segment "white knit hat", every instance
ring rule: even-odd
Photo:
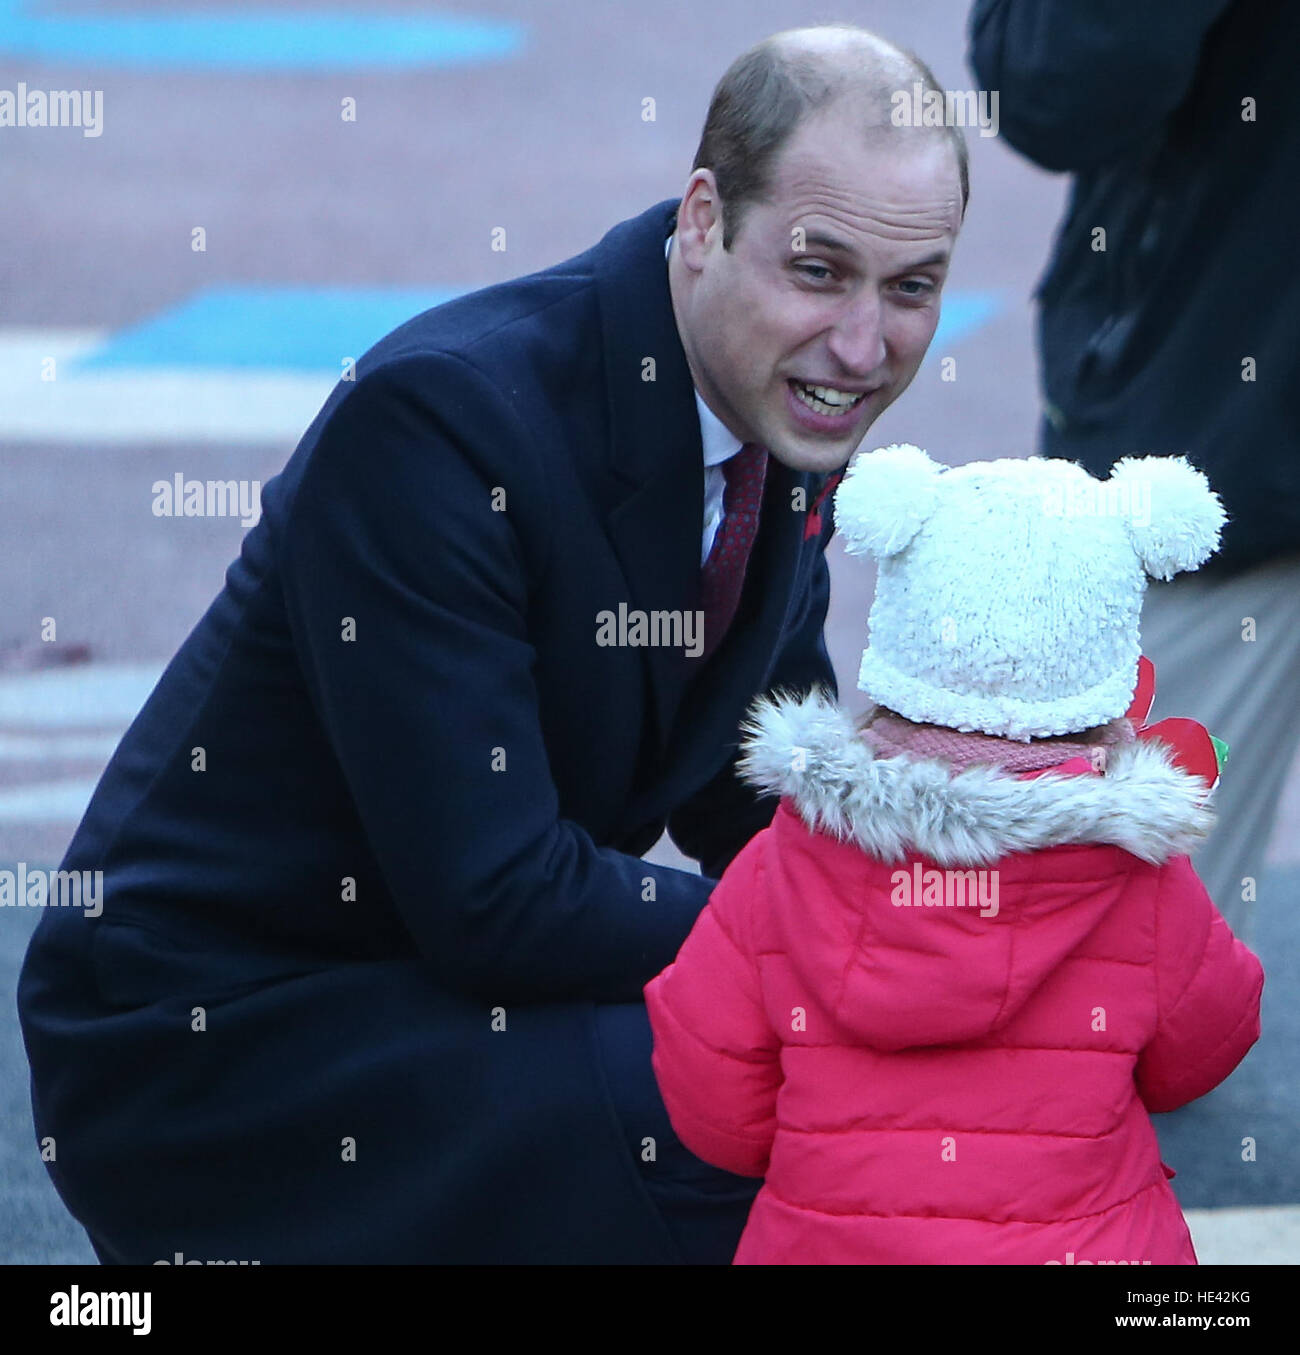
[[[914,721],[1024,740],[1085,730],[1125,714],[1135,689],[1140,648],[1139,617],[1148,576],[1163,579],[1198,567],[1216,550],[1226,514],[1203,475],[1181,458],[1151,457],[1121,459],[1103,483],[1069,461],[1037,458],[978,462],[947,470],[915,446],[896,445],[858,456],[835,493],[835,521],[848,553],[877,555],[880,572],[857,686],[879,703]]]

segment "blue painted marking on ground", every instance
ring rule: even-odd
[[[519,53],[526,30],[518,24],[452,15],[405,16],[367,10],[276,11],[91,13],[50,14],[32,0],[0,0],[0,54],[50,61],[152,69],[195,68],[238,70],[311,70],[447,66],[499,60]]]
[[[456,289],[214,288],[195,294],[177,307],[119,333],[75,364],[77,370],[154,367],[257,368],[339,372],[343,357],[359,358],[367,348],[406,320],[459,294]]]
[[[942,304],[941,319],[929,351],[931,356],[935,355],[943,345],[959,342],[995,318],[1005,306],[1002,295],[995,291],[958,291],[946,292]]]
[[[386,289],[229,287],[200,291],[176,307],[111,337],[103,346],[71,365],[77,370],[87,371],[129,367],[256,368],[338,373],[343,357],[356,358],[388,332],[420,312],[461,294],[458,289]],[[1000,311],[1002,303],[997,293],[957,291],[946,298],[932,353],[975,332]]]

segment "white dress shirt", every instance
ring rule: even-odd
[[[701,566],[707,561],[718,529],[724,516],[723,509],[725,478],[722,465],[743,448],[742,444],[709,408],[696,388],[695,396],[700,424],[704,467],[704,512],[701,554]],[[669,235],[664,254],[667,259],[674,237]]]

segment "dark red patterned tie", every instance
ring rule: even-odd
[[[704,640],[701,659],[706,659],[713,653],[729,628],[737,609],[746,569],[758,528],[768,457],[767,449],[751,442],[723,464],[726,485],[724,493],[724,517],[717,530],[710,554],[702,570],[701,592],[704,614]]]

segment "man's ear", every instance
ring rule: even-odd
[[[847,553],[887,557],[904,550],[933,512],[938,498],[939,479],[945,468],[928,457],[924,451],[910,444],[897,444],[861,455],[851,464],[835,494],[835,523]]]
[[[721,213],[722,207],[713,170],[697,168],[689,177],[679,206],[677,218],[677,247],[688,267],[697,270],[702,266],[706,246],[705,238],[716,225],[716,232],[720,237],[722,229]]]

